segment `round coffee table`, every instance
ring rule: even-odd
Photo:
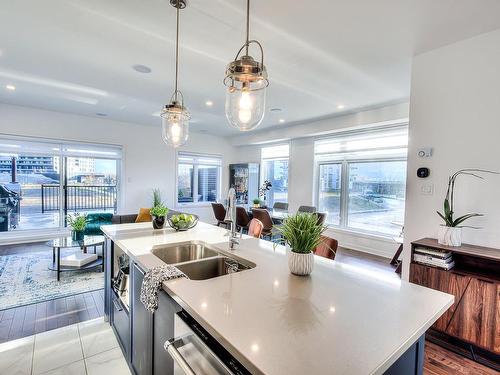
[[[82,266],[60,266],[61,258],[61,249],[70,248],[80,248],[85,253],[87,253],[88,248],[93,248],[95,255],[98,246],[103,246],[105,241],[104,236],[98,235],[85,235],[83,240],[79,241],[73,240],[71,236],[60,237],[47,242],[47,245],[52,247],[53,251],[53,258],[52,263],[48,268],[51,270],[56,271],[58,282],[60,279],[60,272],[89,269],[101,266],[104,271],[104,257],[102,256],[89,263]]]

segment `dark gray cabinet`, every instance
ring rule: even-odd
[[[132,275],[132,305],[131,314],[132,324],[131,328],[132,332],[131,363],[136,375],[151,375],[153,367],[153,314],[146,310],[140,299],[140,294],[142,283],[144,276],[144,272],[134,263],[131,269]]]
[[[158,309],[154,315],[154,328],[153,351],[153,361],[154,375],[173,375],[174,362],[168,353],[164,350],[164,345],[166,341],[172,339],[174,336],[174,320],[175,314],[181,310],[180,306],[165,292],[161,291],[159,294]]]

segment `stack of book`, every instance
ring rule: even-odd
[[[451,251],[439,251],[435,249],[430,249],[423,247],[416,247],[414,250],[413,259],[415,262],[440,268],[445,270],[449,270],[453,268],[455,264],[452,255]]]

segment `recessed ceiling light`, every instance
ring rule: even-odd
[[[206,106],[210,107],[213,106],[214,102],[213,104],[213,101],[208,100],[205,102]]]
[[[280,108],[271,108],[270,111],[273,112],[280,112],[283,110]]]
[[[340,110],[345,108],[345,105],[341,104],[339,104],[338,106],[337,104],[337,109],[339,109]]]
[[[285,121],[285,119],[279,119],[279,123],[284,123]]]
[[[99,113],[96,113],[97,116],[104,117],[109,116],[105,113],[97,112]]]
[[[152,69],[147,66],[140,64],[137,64],[132,66],[132,68],[136,71],[140,73],[151,73]]]
[[[16,89],[17,88],[13,85],[9,84],[5,86],[6,89],[11,91],[15,91]]]

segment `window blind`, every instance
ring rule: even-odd
[[[122,150],[121,146],[97,144],[82,143],[54,140],[32,140],[21,137],[0,136],[0,155],[5,156],[32,155],[63,156],[81,157],[107,159],[122,159]]]
[[[267,147],[263,147],[261,151],[261,158],[264,159],[289,158],[289,145],[287,144],[281,144],[283,145],[278,145]]]
[[[332,137],[318,140],[315,143],[314,150],[316,159],[343,160],[369,158],[398,157],[407,157],[408,133],[408,127],[405,125],[395,127],[340,133]]]
[[[203,155],[194,153],[184,152],[178,152],[178,164],[192,164],[210,166],[222,166],[222,157],[215,155]]]

